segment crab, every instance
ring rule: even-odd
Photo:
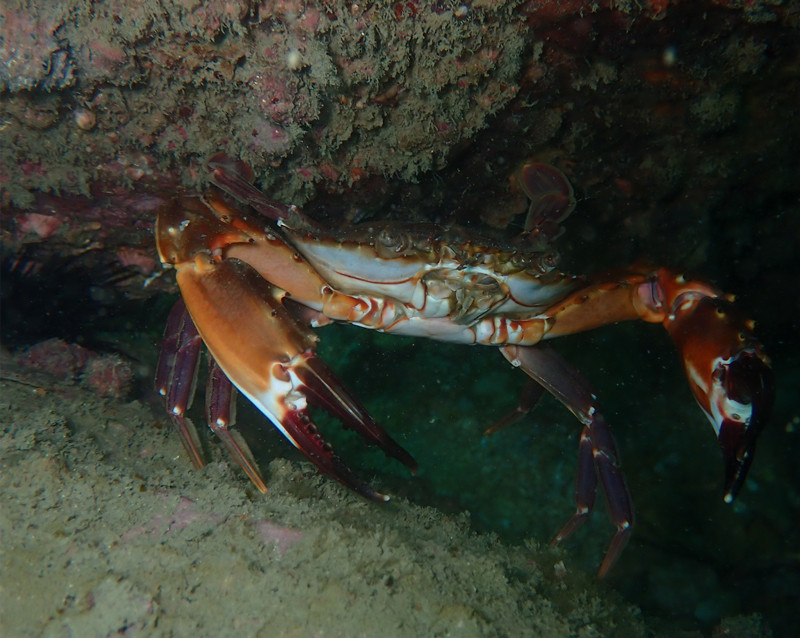
[[[259,491],[266,492],[265,481],[243,437],[232,428],[236,391],[243,393],[318,469],[369,499],[385,502],[389,498],[358,477],[339,457],[309,416],[309,404],[320,406],[388,455],[416,471],[415,459],[386,432],[315,353],[316,328],[338,321],[387,333],[493,347],[530,378],[515,412],[489,429],[496,430],[528,412],[547,390],[581,422],[574,512],[555,538],[555,544],[571,536],[592,512],[598,487],[602,488],[615,529],[598,574],[605,577],[619,557],[632,531],[633,508],[612,433],[589,382],[543,341],[631,318],[662,324],[678,349],[692,393],[714,429],[725,461],[724,501],[733,501],[746,479],[758,436],[767,421],[774,400],[770,363],[754,333],[754,323],[741,315],[730,299],[708,284],[661,268],[637,265],[584,278],[559,272],[552,243],[575,204],[572,188],[563,173],[545,164],[526,164],[518,179],[531,202],[522,239],[503,244],[456,229],[393,223],[370,223],[326,231],[293,207],[273,201],[253,186],[248,167],[219,156],[210,162],[212,189],[203,197],[181,196],[161,206],[155,228],[161,262],[175,270],[181,296],[168,317],[155,383],[193,465],[203,466],[200,440],[186,412],[194,394],[202,346],[208,350],[207,422]]]

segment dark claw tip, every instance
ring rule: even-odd
[[[774,399],[774,379],[771,369],[757,354],[745,352],[736,358],[727,368],[725,382],[728,398],[751,407],[750,417],[744,422],[725,419],[720,427],[719,440],[723,454],[725,466],[725,485],[724,500],[729,503],[734,500],[743,485],[754,456],[757,438],[768,420],[771,412]]]

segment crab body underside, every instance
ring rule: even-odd
[[[273,202],[250,184],[246,174],[228,162],[212,162],[212,181],[218,188],[203,198],[179,198],[161,207],[155,232],[162,262],[174,267],[182,297],[169,316],[155,382],[194,465],[203,466],[198,437],[185,413],[193,394],[202,344],[208,349],[210,369],[206,402],[209,425],[261,492],[267,488],[243,438],[231,429],[236,388],[258,407],[284,435],[323,471],[371,500],[388,500],[356,476],[338,457],[309,417],[308,402],[321,406],[387,454],[415,470],[414,458],[389,436],[314,353],[317,336],[310,328],[341,321],[387,333],[498,347],[505,358],[530,377],[515,416],[528,412],[546,389],[582,422],[575,495],[576,511],[554,540],[566,539],[591,513],[599,481],[617,529],[599,571],[602,577],[614,565],[630,535],[634,514],[614,441],[592,389],[583,377],[542,341],[623,320],[638,319],[663,324],[678,349],[694,396],[714,427],[725,460],[725,500],[733,501],[751,464],[756,439],[772,406],[772,382],[769,363],[753,333],[753,323],[741,317],[729,299],[704,282],[686,280],[668,270],[638,266],[585,279],[556,271],[554,254],[548,243],[574,205],[571,187],[561,173],[544,165],[527,165],[522,184],[532,201],[526,227],[527,243],[507,246],[439,227],[374,224],[336,232],[325,231],[291,207]],[[497,424],[492,431],[512,420],[511,416]]]

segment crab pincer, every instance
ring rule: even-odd
[[[328,367],[314,353],[317,335],[283,303],[288,293],[259,276],[252,267],[240,260],[223,258],[226,247],[237,242],[249,243],[249,238],[233,228],[214,234],[217,224],[210,208],[179,200],[160,212],[157,232],[163,261],[174,266],[182,296],[169,324],[160,361],[157,383],[187,450],[197,466],[202,464],[197,438],[184,415],[191,402],[197,370],[197,353],[182,346],[188,339],[199,349],[200,341],[191,337],[199,334],[220,370],[283,434],[321,470],[369,499],[384,501],[389,499],[356,476],[340,459],[309,416],[308,402],[322,407],[386,453],[416,471],[414,459],[381,428]],[[266,489],[243,439],[230,433],[228,416],[220,417],[232,399],[229,392],[227,398],[211,402],[215,409],[209,412],[209,426],[221,437],[227,448],[260,490]],[[181,228],[181,242],[174,242],[175,228]]]

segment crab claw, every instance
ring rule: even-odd
[[[201,336],[222,370],[237,388],[301,451],[321,470],[367,498],[384,501],[389,498],[374,490],[354,474],[335,453],[309,416],[308,402],[319,405],[341,420],[347,428],[357,430],[368,442],[378,445],[388,456],[398,459],[414,471],[417,466],[411,456],[382,430],[313,351],[317,337],[292,315],[281,302],[285,292],[270,285],[247,266],[239,262],[223,261],[202,277],[177,275],[184,299]],[[209,305],[207,291],[213,291],[214,303]]]
[[[278,374],[284,373],[292,386],[282,406],[277,405],[277,411],[284,411],[279,428],[320,470],[362,495],[373,500],[388,501],[388,496],[375,491],[355,475],[334,452],[332,447],[321,435],[311,419],[305,406],[306,400],[321,407],[341,420],[345,427],[358,431],[367,441],[380,447],[385,454],[400,461],[416,473],[417,466],[413,458],[384,431],[349,393],[330,369],[311,351],[307,350],[288,363],[279,365]],[[261,402],[257,399],[253,402],[260,407]]]
[[[753,333],[754,322],[743,317],[728,299],[687,291],[676,296],[669,305],[671,309],[664,320],[664,324],[681,353],[686,374],[695,397],[717,433],[725,464],[724,499],[728,503],[734,500],[743,484],[752,461],[757,438],[769,418],[774,398],[774,383],[769,361]]]
[[[727,365],[719,370],[720,382],[719,403],[720,424],[718,439],[722,450],[725,466],[724,500],[729,503],[734,500],[743,484],[753,458],[757,438],[769,418],[774,396],[774,385],[772,371],[759,357],[752,353],[742,353]]]
[[[244,241],[239,230],[231,230],[225,235],[217,232],[215,218],[193,200],[181,200],[159,212],[157,231],[160,254],[164,262],[173,264],[186,309],[192,319],[182,323],[195,329],[225,376],[301,451],[321,470],[367,498],[382,501],[389,500],[356,476],[335,453],[309,416],[308,403],[318,405],[340,419],[346,428],[354,429],[367,440],[415,471],[416,465],[412,457],[381,428],[313,351],[318,337],[282,303],[288,293],[263,279],[251,266],[239,260],[219,258],[227,242]],[[229,449],[243,447],[226,431],[230,420],[225,416],[217,429]],[[247,453],[234,453],[234,457],[251,477],[259,475]],[[175,228],[181,225],[185,227],[181,236],[183,243],[174,242]],[[159,389],[167,384],[168,375],[159,372]],[[180,405],[180,418],[189,402],[187,398]],[[187,248],[193,238],[196,252],[192,255]],[[196,358],[184,366],[196,370]],[[219,419],[208,417],[213,429]],[[172,358],[165,357],[165,368]],[[182,386],[194,385],[188,380]]]

